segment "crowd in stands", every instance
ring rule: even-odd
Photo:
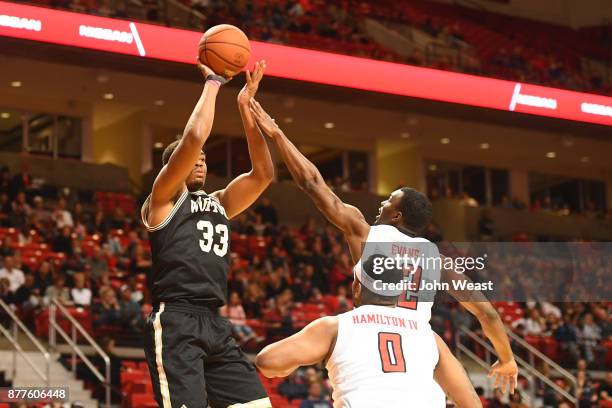
[[[140,18],[169,25],[180,24],[199,30],[223,23],[229,23],[240,27],[253,39],[270,42],[331,51],[352,55],[468,73],[481,74],[513,80],[606,94],[610,92],[610,85],[601,72],[584,71],[580,58],[584,54],[600,60],[610,59],[610,54],[604,45],[611,34],[605,30],[587,30],[583,32],[546,23],[528,22],[533,31],[542,32],[537,41],[531,41],[527,34],[521,34],[527,21],[471,9],[421,0],[385,1],[381,2],[340,0],[329,2],[317,0],[286,0],[280,1],[258,0],[180,0],[185,6],[194,11],[187,20],[180,22],[168,15],[168,7],[163,0],[143,0],[137,15],[130,15],[129,2],[109,0],[41,0],[54,7],[65,8],[78,12],[91,13],[112,17]],[[423,49],[416,47],[400,54],[385,47],[373,39],[366,29],[365,22],[369,18],[402,24],[429,36],[431,47]],[[441,53],[435,51],[436,47],[448,50]],[[563,45],[559,44],[559,38],[564,38]]]
[[[88,310],[90,329],[100,337],[110,335],[122,342],[121,334],[131,333],[137,336],[150,307],[145,282],[152,261],[147,237],[133,204],[131,213],[118,207],[106,206],[100,195],[93,203],[80,202],[77,195],[60,190],[57,198],[43,197],[34,189],[26,170],[12,177],[8,169],[2,169],[0,181],[0,261],[0,298],[15,308],[29,325],[41,336],[46,336],[45,309],[54,300],[74,309]],[[264,198],[255,207],[232,220],[232,264],[229,279],[229,304],[220,311],[232,321],[236,338],[247,350],[255,351],[265,344],[291,335],[311,321],[321,316],[341,313],[352,308],[350,285],[352,281],[352,263],[345,244],[338,230],[310,219],[297,229],[283,224],[271,202]],[[534,345],[569,367],[597,369],[610,362],[611,326],[609,320],[610,305],[606,303],[507,303],[498,307],[507,324]],[[331,406],[329,385],[322,367],[307,367],[297,371],[286,379],[266,383],[270,392],[283,403],[302,408]],[[455,327],[465,326],[478,330],[478,323],[464,310],[442,299],[435,307],[432,325],[451,344]],[[586,373],[579,389],[585,399],[609,399],[609,383],[591,381]],[[434,242],[441,239],[441,232],[432,227],[427,234]],[[508,406],[498,405],[493,397],[488,406]],[[554,350],[550,349],[552,339],[555,344]],[[518,407],[516,400],[509,406]]]

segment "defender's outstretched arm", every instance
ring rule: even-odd
[[[240,175],[230,182],[225,189],[212,193],[217,196],[226,211],[228,218],[234,217],[250,206],[268,186],[274,177],[274,165],[266,141],[259,131],[249,108],[249,102],[255,95],[267,65],[263,60],[255,63],[253,73],[246,71],[246,83],[238,96],[238,105],[247,141],[250,160],[252,168],[249,172]]]
[[[485,335],[493,345],[500,360],[494,364],[489,374],[489,377],[494,377],[495,382],[493,387],[499,387],[504,393],[508,387],[511,394],[514,393],[517,384],[518,374],[518,367],[514,358],[509,339],[502,321],[499,315],[493,306],[480,290],[458,290],[454,289],[454,285],[451,284],[448,292],[452,296],[466,309],[477,318],[482,328]],[[459,273],[450,268],[442,268],[443,281],[447,282],[463,280],[471,281],[472,280],[463,273]]]
[[[257,101],[251,100],[251,111],[260,127],[274,142],[283,160],[287,166],[295,182],[313,201],[316,206],[328,220],[342,231],[347,239],[355,262],[359,260],[361,253],[361,243],[366,240],[370,227],[359,209],[343,202],[339,198],[327,185],[315,165],[307,159],[285,135],[275,122],[263,109]]]

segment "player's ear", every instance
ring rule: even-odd
[[[393,214],[392,219],[394,223],[396,223],[400,222],[402,219],[403,215],[401,211],[397,211]]]

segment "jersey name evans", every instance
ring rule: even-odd
[[[362,314],[360,315],[356,314],[352,316],[352,320],[353,324],[368,324],[370,323],[375,324],[392,326],[417,330],[418,328],[416,321],[398,317],[387,316],[380,314],[368,313],[370,314]]]
[[[223,215],[223,216],[227,218],[225,210],[214,198],[208,197],[202,198],[204,197],[199,197],[195,200],[191,198],[191,213],[200,212],[208,212],[219,213]]]

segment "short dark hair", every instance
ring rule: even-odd
[[[164,150],[162,154],[162,165],[166,165],[169,162],[170,158],[178,145],[180,141],[180,139],[175,141],[174,141],[167,146]],[[204,151],[204,148],[202,148],[202,151]]]
[[[179,140],[176,140],[168,145],[164,150],[162,154],[162,165],[166,165],[169,161],[169,160],[179,143]]]
[[[383,268],[383,272],[377,275],[374,271],[374,263],[376,258],[388,258],[384,255],[378,254],[374,254],[369,257],[362,265],[364,273],[368,275],[375,280],[379,280],[383,283],[400,283],[403,279],[403,271],[398,268]],[[363,285],[360,286],[362,291],[361,298],[362,304],[387,305],[396,304],[399,295],[387,296],[375,293]]]
[[[405,225],[416,232],[419,232],[426,228],[431,221],[432,217],[432,206],[430,200],[422,193],[412,188],[404,187],[400,189],[403,194],[399,203],[398,208],[402,213],[402,217]]]

